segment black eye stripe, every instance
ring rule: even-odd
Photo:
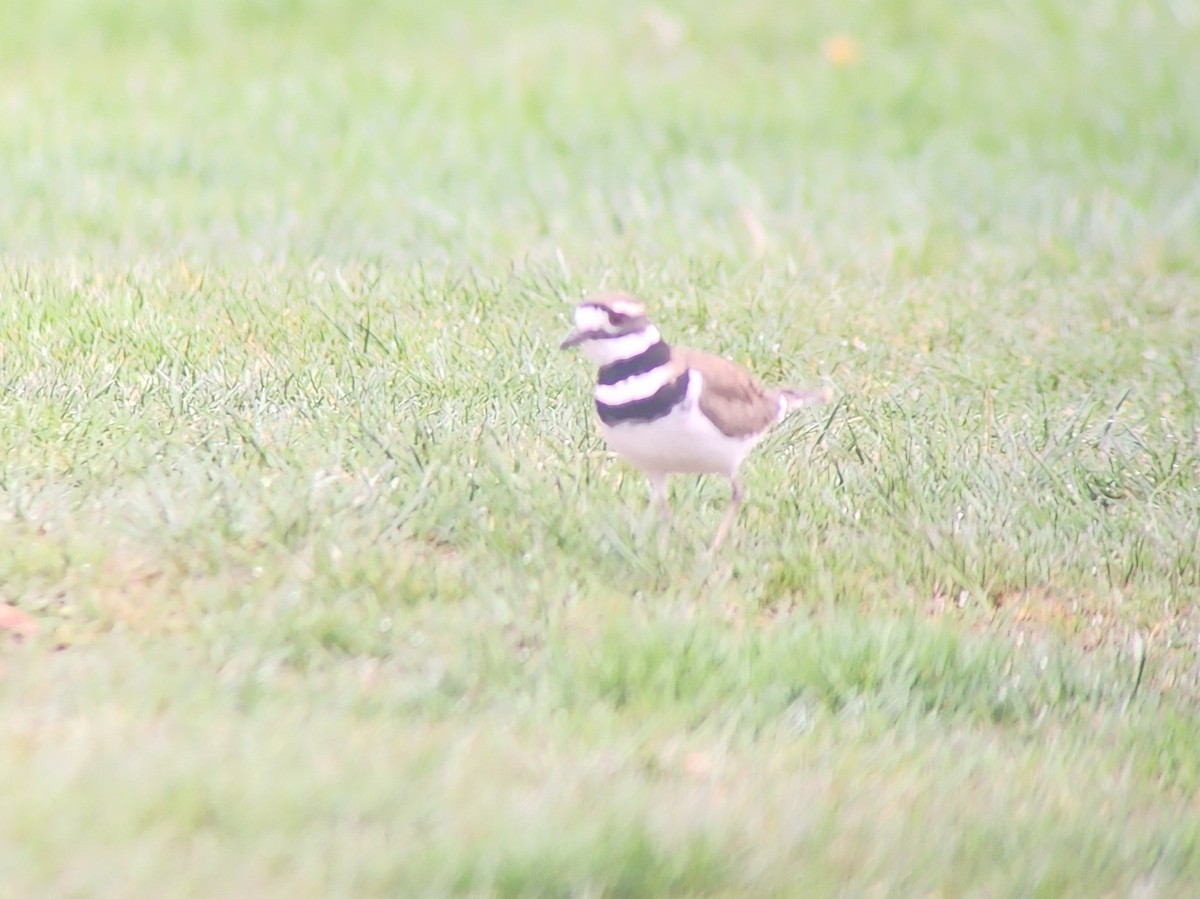
[[[627,313],[621,312],[605,304],[597,302],[585,302],[579,307],[597,310],[604,313],[607,320],[607,326],[619,329],[640,325],[647,321],[645,313],[641,311],[634,313]]]
[[[596,309],[604,312],[608,319],[609,323],[615,326],[624,324],[631,320],[631,316],[617,311],[607,306],[596,303],[591,304],[585,304],[590,308]]]

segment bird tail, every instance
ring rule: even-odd
[[[812,388],[782,388],[780,392],[787,404],[786,412],[790,412],[805,406],[818,405],[830,402],[833,395],[832,389],[827,384],[820,387]]]

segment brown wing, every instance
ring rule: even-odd
[[[726,359],[696,350],[679,349],[675,351],[688,366],[702,374],[704,386],[699,402],[702,412],[728,437],[744,437],[763,431],[779,418],[779,392],[763,387],[742,367]]]

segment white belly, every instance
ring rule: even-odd
[[[747,454],[763,435],[735,439],[724,435],[701,413],[695,397],[702,382],[701,378],[693,376],[686,399],[674,408],[670,414],[650,422],[628,422],[611,425],[599,424],[600,432],[612,450],[646,473],[712,473],[733,476]]]

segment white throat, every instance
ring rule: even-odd
[[[618,361],[635,357],[661,341],[660,333],[654,325],[650,324],[640,330],[617,337],[587,340],[580,344],[580,349],[592,362],[601,367]]]

